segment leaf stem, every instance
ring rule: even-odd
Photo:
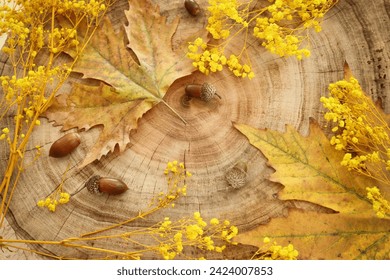
[[[160,101],[165,105],[176,115],[182,120],[184,124],[187,124],[187,121],[180,116],[178,112],[174,109],[166,102],[162,99]]]

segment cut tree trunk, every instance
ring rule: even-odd
[[[43,118],[30,140],[31,148],[40,144],[43,148],[42,156],[22,174],[9,209],[7,220],[19,238],[34,240],[60,240],[72,237],[123,221],[147,209],[152,198],[168,189],[163,172],[168,161],[177,160],[185,163],[186,168],[194,175],[188,180],[187,196],[179,198],[175,203],[175,207],[164,209],[144,220],[121,227],[113,232],[127,231],[134,228],[151,226],[167,217],[173,220],[191,216],[198,210],[206,220],[215,217],[229,220],[243,232],[264,223],[275,217],[287,215],[291,204],[278,199],[278,193],[282,187],[266,179],[274,171],[267,166],[267,161],[257,149],[250,145],[246,138],[233,127],[231,123],[243,123],[255,127],[283,131],[286,124],[291,124],[304,135],[308,134],[309,118],[313,118],[322,123],[323,109],[319,101],[320,97],[327,95],[328,84],[343,78],[343,65],[346,60],[363,89],[375,100],[379,100],[386,111],[390,110],[390,100],[386,98],[389,90],[390,40],[390,2],[386,0],[342,0],[324,17],[321,33],[309,32],[311,57],[299,61],[295,58],[280,58],[268,52],[255,40],[250,39],[248,50],[256,77],[251,80],[237,78],[227,71],[207,76],[197,73],[179,79],[172,84],[164,98],[188,123],[185,124],[161,103],[150,110],[139,121],[137,130],[131,132],[131,142],[122,154],[114,152],[81,169],[77,167],[100,133],[99,127],[80,132],[82,143],[69,157],[60,159],[48,157],[48,151],[52,143],[65,133]],[[180,16],[179,27],[173,39],[174,46],[179,49],[201,29],[205,27],[207,1],[198,1],[203,10],[199,17],[188,15],[182,1],[153,1],[160,6],[162,14],[170,20]],[[129,190],[120,196],[91,195],[83,185],[93,175],[107,176],[121,179],[129,186]],[[193,82],[202,83],[206,81],[215,85],[221,98],[208,103],[193,99],[188,107],[182,105],[181,100],[186,85]],[[72,195],[70,203],[59,207],[54,214],[37,206],[37,201],[52,193],[59,184],[68,164],[70,165],[63,188]],[[247,184],[237,190],[229,186],[225,177],[226,172],[240,161],[247,163]],[[96,258],[94,254],[61,246],[42,246],[33,248],[56,255],[78,258]],[[109,15],[118,31],[125,22],[123,10],[128,9],[128,2],[120,0],[116,2]],[[4,141],[0,143],[0,174],[4,169],[9,155]],[[228,48],[237,52],[242,49],[242,38],[236,38]],[[7,75],[7,60],[2,56],[2,75]],[[65,85],[61,92],[69,91],[69,85]],[[12,123],[13,115],[3,121]],[[245,258],[252,247],[240,256]],[[33,154],[26,153],[26,157],[31,158]],[[1,122],[0,127],[7,125]],[[228,256],[233,259],[234,253]]]

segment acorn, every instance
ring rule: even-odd
[[[201,10],[199,5],[196,1],[192,0],[185,0],[184,3],[184,5],[188,13],[193,16],[197,16],[200,12]]]
[[[77,133],[70,133],[63,136],[54,142],[50,148],[49,152],[49,156],[56,158],[64,157],[65,156],[69,154],[77,147],[78,147],[81,141],[80,139],[80,135]]]
[[[235,189],[238,189],[246,185],[247,179],[247,165],[243,162],[238,162],[235,166],[226,172],[225,177],[229,185]]]
[[[202,84],[190,84],[186,86],[185,91],[185,92],[187,96],[200,98],[203,101],[208,102],[216,96],[217,96],[221,99],[221,96],[218,95],[216,88],[211,84],[206,82]]]
[[[86,182],[85,187],[86,185],[88,191],[93,194],[98,194],[105,193],[115,195],[121,194],[128,190],[128,188],[126,184],[122,181],[118,179],[105,177],[101,177],[98,175],[94,175],[96,176],[93,176]]]

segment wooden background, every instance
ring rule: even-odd
[[[144,115],[136,131],[131,132],[131,142],[123,154],[110,154],[80,170],[77,166],[99,135],[99,126],[81,134],[82,143],[69,158],[55,159],[47,156],[50,145],[64,133],[44,119],[31,138],[30,146],[43,145],[43,154],[36,163],[24,172],[15,193],[7,218],[8,223],[0,231],[0,235],[10,239],[14,233],[19,239],[58,240],[74,236],[124,220],[147,208],[150,201],[157,193],[166,191],[167,187],[163,171],[168,161],[176,159],[185,162],[187,169],[194,174],[188,183],[187,196],[179,199],[174,208],[165,209],[142,223],[136,223],[135,227],[149,226],[169,216],[172,220],[191,215],[195,211],[200,211],[206,220],[213,217],[228,219],[242,231],[267,223],[272,217],[287,216],[289,207],[294,207],[293,203],[279,200],[277,195],[282,186],[269,182],[266,178],[272,172],[261,153],[249,144],[246,138],[233,128],[232,122],[243,123],[259,128],[266,128],[283,131],[285,124],[291,124],[306,136],[310,117],[322,122],[323,110],[319,101],[320,96],[327,95],[327,85],[343,78],[343,65],[346,60],[366,92],[375,100],[380,100],[386,112],[390,111],[390,100],[386,99],[389,88],[390,36],[390,0],[341,0],[324,18],[321,33],[310,32],[310,42],[311,57],[300,61],[294,58],[280,58],[269,53],[254,40],[250,39],[249,52],[256,77],[251,81],[234,77],[227,71],[208,76],[197,74],[182,78],[173,83],[165,97],[166,102],[176,109],[188,123],[184,124],[161,103]],[[190,16],[183,7],[183,1],[155,1],[169,21],[178,16],[181,21],[172,42],[178,50],[195,33],[205,26],[205,14],[195,18]],[[92,196],[83,186],[91,175],[117,177],[127,183],[130,189],[121,196]],[[222,98],[208,104],[194,100],[189,107],[183,107],[180,102],[185,85],[194,81],[200,83],[207,81],[214,84]],[[71,167],[63,188],[72,194],[71,201],[53,213],[37,207],[36,202],[50,194],[60,182],[69,162]],[[225,179],[225,172],[238,161],[245,161],[248,167],[248,182],[246,186],[237,190],[230,188]],[[118,31],[125,22],[123,10],[128,9],[127,1],[118,0],[109,15]],[[39,247],[55,255],[71,254],[75,257],[94,258],[83,251],[72,251],[59,247]],[[0,258],[40,258],[35,255],[18,252],[0,252]],[[0,175],[4,170],[8,156],[4,142],[0,142]],[[237,38],[228,49],[241,49],[242,38]],[[1,55],[2,75],[7,75],[6,57]],[[13,119],[10,115],[0,126],[7,126]],[[199,0],[199,4],[205,9],[208,2]],[[69,90],[69,84],[62,91]],[[26,154],[27,159],[34,154]]]

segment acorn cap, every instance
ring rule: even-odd
[[[208,102],[212,99],[213,99],[216,94],[219,98],[221,98],[217,93],[217,91],[215,87],[211,84],[206,82],[202,84],[200,97],[202,101]]]
[[[247,171],[246,173],[247,168],[246,164],[242,162],[239,162],[232,168],[226,172],[225,177],[229,185],[235,189],[241,188],[241,187],[245,186],[245,185],[247,181]]]
[[[90,193],[96,194],[100,194],[101,193],[99,189],[99,181],[100,177],[99,175],[95,175],[90,178],[85,185]]]

